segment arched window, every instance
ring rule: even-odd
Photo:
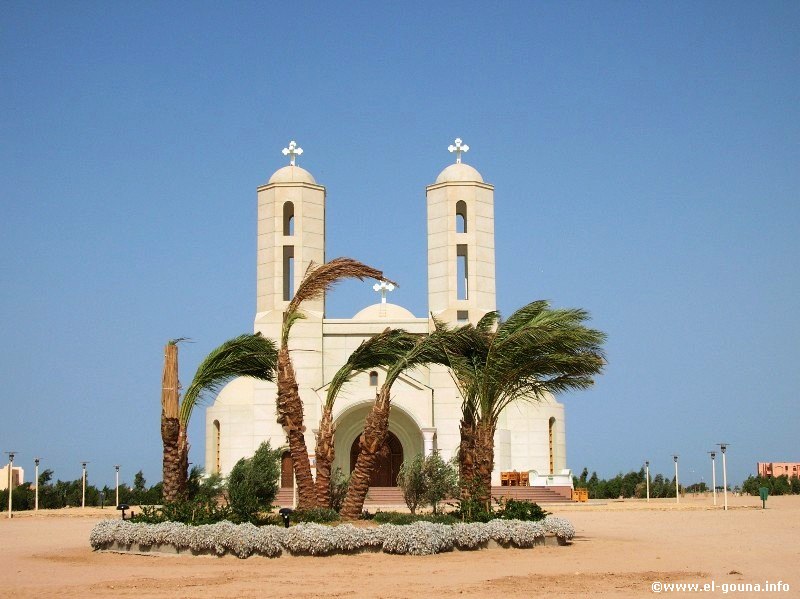
[[[549,418],[549,464],[550,474],[554,474],[555,461],[554,452],[554,435],[555,423],[556,421],[554,417]]]
[[[283,208],[283,236],[294,236],[294,207],[292,202],[285,202]]]
[[[456,275],[457,279],[456,283],[457,297],[458,300],[467,300],[469,297],[469,283],[468,260],[468,250],[466,244],[457,244],[457,256]]]
[[[466,204],[462,199],[456,203],[456,233],[467,233],[467,208]]]
[[[220,424],[218,420],[213,421],[214,436],[213,440],[214,446],[214,462],[213,473],[221,473],[220,445],[221,436],[220,433]]]
[[[288,245],[283,247],[283,297],[284,301],[289,301],[292,299],[294,292],[294,269],[295,265],[294,260],[294,246]]]
[[[378,385],[378,373],[375,371],[373,371],[369,373],[369,385],[377,387]]]

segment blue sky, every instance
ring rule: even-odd
[[[607,336],[608,369],[592,390],[566,395],[569,466],[611,476],[650,460],[654,472],[672,472],[671,453],[681,454],[681,481],[710,480],[707,452],[717,441],[729,442],[729,478],[737,484],[755,469],[756,461],[800,460],[797,408],[800,268],[800,5],[794,2],[742,3],[523,2],[461,3],[135,3],[5,3],[0,11],[0,321],[2,325],[0,450],[18,450],[17,462],[30,470],[36,454],[62,479],[78,478],[81,460],[89,460],[90,481],[110,484],[116,462],[128,482],[142,468],[150,484],[160,479],[159,391],[164,342],[183,335],[196,341],[181,348],[181,379],[186,385],[204,354],[226,339],[251,330],[255,307],[255,189],[286,161],[279,151],[293,138],[306,150],[299,162],[327,187],[327,256],[349,255],[381,268],[402,285],[391,298],[421,316],[426,312],[425,188],[452,159],[445,148],[459,135],[472,148],[464,159],[495,186],[498,305],[506,315],[534,298],[587,309]],[[344,284],[328,297],[328,316],[346,318],[376,299],[368,284]],[[196,412],[191,428],[192,462],[203,462],[203,411]]]

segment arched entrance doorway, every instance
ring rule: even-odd
[[[377,453],[377,459],[376,466],[371,478],[370,483],[370,487],[390,487],[397,486],[397,476],[403,461],[403,448],[398,438],[390,430],[385,443]],[[350,471],[354,470],[359,451],[359,437],[356,437],[351,447],[350,456]]]

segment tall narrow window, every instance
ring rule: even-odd
[[[550,474],[554,474],[555,459],[554,458],[554,438],[555,418],[551,417],[549,420],[549,466]]]
[[[369,382],[370,386],[378,386],[378,374],[376,371],[372,371],[369,375]]]
[[[456,203],[456,233],[467,233],[467,208],[466,204],[462,199]]]
[[[294,236],[294,207],[292,202],[285,202],[283,208],[283,236]]]
[[[220,424],[218,420],[213,420],[214,438],[214,466],[213,473],[220,473],[221,469],[220,448]]]
[[[468,300],[469,288],[468,279],[469,275],[468,270],[468,258],[467,245],[463,244],[457,244],[457,300]]]
[[[283,246],[283,297],[284,301],[289,301],[292,299],[294,290],[294,246]]]

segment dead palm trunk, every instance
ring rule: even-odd
[[[335,457],[334,437],[335,431],[332,416],[332,410],[324,406],[315,447],[316,467],[316,478],[315,483],[317,502],[320,507],[330,508],[332,503],[330,485],[332,464]]]
[[[181,428],[179,418],[178,383],[178,347],[176,342],[170,341],[165,347],[165,358],[162,378],[161,417],[161,433],[163,445],[163,495],[165,503],[171,503],[177,501],[180,497],[180,478],[181,463],[179,447],[179,442],[181,435]]]
[[[303,406],[299,393],[296,377],[287,347],[280,347],[278,354],[277,382],[278,390],[277,404],[278,422],[286,432],[288,439],[298,493],[298,509],[314,508],[317,504],[313,478],[311,474],[310,462],[304,433],[306,429],[303,423]]]
[[[361,514],[378,453],[385,442],[388,435],[388,431],[390,404],[390,385],[384,384],[366,419],[364,430],[359,440],[360,449],[354,470],[352,471],[347,493],[341,512],[342,519],[357,519]]]

